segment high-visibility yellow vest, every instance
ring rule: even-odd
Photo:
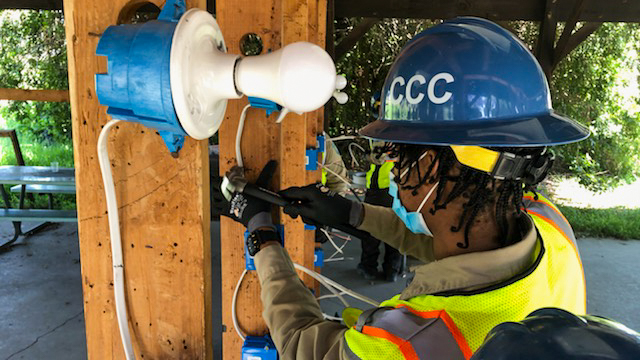
[[[321,171],[321,183],[324,185],[326,185],[327,179],[327,172],[325,168],[323,167]],[[324,165],[326,158],[326,148],[324,152],[322,152],[322,164]]]
[[[369,170],[366,175],[366,185],[367,189],[385,189],[389,188],[390,182],[390,173],[394,166],[394,162],[388,161],[381,165],[371,164]]]
[[[536,199],[529,193],[524,196],[524,205],[533,220],[539,235],[534,253],[533,264],[523,272],[499,284],[472,291],[450,291],[438,294],[417,296],[407,300],[400,300],[398,295],[384,302],[371,314],[365,314],[370,318],[363,320],[361,314],[358,320],[359,324],[349,329],[345,334],[348,356],[355,359],[419,359],[431,357],[445,352],[445,359],[469,359],[471,355],[482,343],[490,329],[504,321],[519,321],[535,310],[544,307],[556,307],[578,314],[586,314],[586,299],[584,275],[572,228],[560,212],[549,200],[541,196]],[[404,338],[403,334],[411,334],[410,338]],[[434,336],[434,331],[440,331],[439,336]],[[425,335],[416,337],[416,331]],[[425,326],[425,332],[418,326]],[[440,339],[434,345],[434,338]]]

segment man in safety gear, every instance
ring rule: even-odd
[[[366,175],[366,192],[364,202],[368,204],[376,205],[391,208],[393,202],[393,198],[389,193],[390,178],[391,172],[394,166],[394,160],[389,158],[388,154],[382,152],[385,143],[380,141],[370,142],[371,152],[369,155],[370,167]],[[367,280],[374,280],[378,275],[378,260],[380,253],[380,240],[372,236],[361,238],[361,259],[356,270]],[[402,256],[398,250],[385,242],[384,247],[384,254],[382,266],[384,279],[392,282],[396,280],[402,269]]]
[[[633,360],[640,359],[640,334],[633,330],[615,321],[593,315],[579,316],[557,308],[544,308],[535,311],[522,321],[502,323],[491,330],[484,343],[471,359],[476,360],[591,360],[596,359],[619,360]]]
[[[353,310],[343,312],[344,324],[324,320],[318,302],[299,280],[287,254],[277,241],[261,241],[254,259],[262,289],[263,316],[282,359],[469,359],[493,326],[506,321],[519,321],[538,308],[557,307],[578,314],[585,314],[585,282],[572,228],[555,206],[532,190],[545,177],[554,158],[546,147],[578,141],[588,137],[588,131],[577,123],[553,112],[546,78],[531,52],[515,36],[488,20],[466,17],[444,22],[416,35],[398,55],[385,82],[379,119],[362,129],[360,135],[389,143],[387,151],[398,157],[389,190],[394,199],[392,209],[349,201],[315,185],[284,190],[280,193],[292,203],[283,210],[306,221],[329,225],[344,224],[354,226],[427,263],[416,270],[414,280],[401,294],[381,303],[380,307],[357,312]],[[270,231],[270,219],[257,215],[248,222],[249,231]]]

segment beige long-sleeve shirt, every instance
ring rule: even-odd
[[[348,328],[337,322],[323,320],[322,312],[316,299],[300,280],[286,251],[281,246],[270,246],[261,250],[254,258],[262,290],[263,316],[280,355],[281,359],[347,359],[344,349],[345,345],[344,333]],[[519,273],[530,265],[537,235],[534,226],[523,240],[513,245],[496,250],[449,257],[438,261],[434,261],[432,239],[423,235],[416,235],[409,231],[391,209],[365,204],[365,212],[363,222],[359,228],[397,248],[403,253],[408,254],[429,263],[418,268],[413,281],[402,293],[402,298],[407,299],[418,295],[435,293],[447,290],[466,290],[505,280]]]

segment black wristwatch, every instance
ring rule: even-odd
[[[262,245],[263,244],[269,241],[276,241],[280,242],[280,238],[277,232],[270,230],[256,230],[250,234],[247,238],[246,243],[249,255],[254,256],[258,253]]]

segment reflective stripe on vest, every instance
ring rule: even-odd
[[[389,188],[390,182],[390,173],[394,166],[394,161],[388,161],[381,165],[371,164],[369,170],[366,175],[366,185],[367,189],[371,189],[375,190],[380,189],[385,189]]]
[[[533,194],[526,193],[524,199],[524,205],[533,220],[539,236],[531,261],[531,265],[521,273],[499,284],[491,285],[474,291],[451,291],[430,295],[417,296],[407,300],[400,300],[400,294],[384,302],[379,306],[410,309],[413,314],[432,314],[443,311],[458,331],[449,330],[453,337],[466,340],[470,352],[477,350],[490,330],[498,324],[507,321],[519,321],[535,310],[544,307],[558,307],[577,314],[584,314],[586,310],[584,275],[573,232],[567,221],[553,204],[543,197],[534,200]],[[380,340],[368,340],[366,335],[351,329],[345,333],[346,343],[353,353],[362,358],[378,358],[373,351],[390,351],[400,358],[403,356],[392,342],[381,343]],[[409,325],[409,320],[394,326],[404,327]],[[419,357],[423,356],[420,349],[414,347]],[[375,345],[370,352],[366,345]]]
[[[358,320],[358,324],[345,333],[347,344],[346,350],[348,356],[353,359],[423,359],[444,359],[459,360],[470,359],[471,351],[456,326],[444,310],[426,313],[416,312],[412,309],[404,307],[396,308],[376,308],[363,312]]]

